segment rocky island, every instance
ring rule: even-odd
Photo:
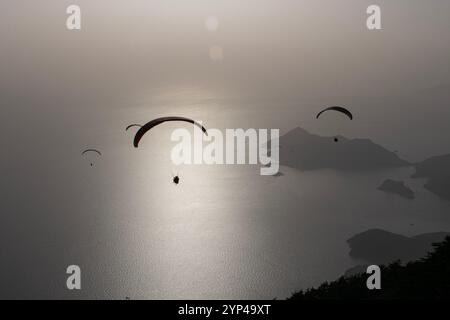
[[[407,187],[403,181],[398,181],[390,179],[386,179],[378,188],[378,190],[388,193],[398,195],[404,198],[410,199],[414,199],[415,195],[413,191],[408,187]]]

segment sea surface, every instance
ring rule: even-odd
[[[364,173],[345,173],[332,170],[303,171],[281,166],[282,177],[261,176],[256,165],[173,165],[170,159],[171,148],[170,133],[178,124],[165,124],[144,137],[138,150],[132,146],[133,128],[125,133],[125,125],[166,113],[162,109],[155,113],[144,108],[132,110],[118,110],[86,121],[85,127],[55,122],[55,127],[36,128],[35,134],[26,145],[14,145],[12,161],[4,167],[1,235],[2,287],[1,296],[7,298],[31,298],[192,299],[261,299],[286,298],[295,291],[317,285],[326,280],[333,280],[360,262],[349,258],[347,239],[370,228],[379,228],[405,235],[414,235],[427,232],[450,231],[450,202],[440,199],[423,188],[424,180],[409,178],[414,171],[411,167]],[[381,192],[376,188],[387,178],[404,180],[416,193],[416,200],[410,200]],[[82,276],[81,291],[69,291],[66,287],[66,268],[70,265],[80,265]],[[200,107],[193,107],[187,112],[174,108],[169,114],[194,114],[201,116]],[[98,148],[103,155],[81,156],[81,151],[86,147]],[[177,186],[171,182],[177,173],[181,180]],[[217,128],[226,128],[230,121],[221,121]],[[214,127],[214,117],[209,117],[206,124]],[[55,135],[55,131],[62,135],[64,143]]]

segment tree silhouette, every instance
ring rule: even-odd
[[[369,290],[366,286],[366,281],[369,275],[364,273],[355,275],[350,277],[341,277],[337,280],[332,282],[325,282],[317,288],[312,288],[305,291],[302,290],[293,294],[289,299],[298,300],[310,300],[327,299],[331,300],[344,299],[361,300],[378,299],[383,300],[406,299],[450,299],[450,237],[447,237],[442,243],[433,243],[433,250],[425,257],[419,260],[403,265],[399,262],[394,262],[387,266],[381,266],[381,290]]]

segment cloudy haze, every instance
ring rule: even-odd
[[[125,4],[120,1],[76,1],[82,10],[82,31],[69,32],[65,27],[66,9],[71,1],[41,1],[37,4],[26,1],[3,1],[1,5],[0,35],[2,39],[0,84],[2,110],[10,118],[7,132],[33,110],[38,110],[43,125],[58,121],[75,121],[84,111],[91,112],[94,105],[105,113],[114,108],[130,108],[139,104],[151,108],[164,100],[200,100],[227,98],[250,99],[255,103],[254,117],[258,119],[258,109],[267,109],[281,121],[272,125],[287,129],[300,124],[307,125],[308,112],[315,111],[320,105],[341,104],[352,106],[361,121],[348,134],[369,136],[395,146],[413,141],[415,149],[436,153],[450,141],[423,133],[433,128],[447,133],[445,125],[449,117],[447,105],[450,82],[448,58],[450,47],[445,35],[450,26],[448,1],[381,1],[383,30],[372,32],[365,27],[365,11],[371,1],[349,1],[339,4],[335,1],[284,1],[132,1]],[[223,59],[217,62],[209,59],[209,49],[215,45],[223,49]],[[219,24],[216,31],[208,31],[204,22],[211,16],[217,17]],[[422,159],[425,155],[409,146],[405,150],[410,157]],[[201,110],[205,119],[215,111],[212,105],[209,110]],[[411,122],[421,134],[409,131]],[[408,126],[404,120],[404,112],[408,113]],[[398,135],[409,139],[388,139]],[[322,130],[334,125],[328,122]],[[297,115],[297,121],[292,121],[292,115]],[[82,123],[73,123],[73,129]]]

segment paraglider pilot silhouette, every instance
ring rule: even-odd
[[[82,152],[82,156],[85,156],[86,154],[93,153],[97,154],[99,156],[103,155],[101,153],[101,152],[96,149],[87,149]],[[91,160],[90,165],[92,168],[94,164]]]
[[[321,111],[317,114],[316,119],[319,119],[322,113],[330,111],[336,111],[344,114],[351,120],[353,120],[353,116],[351,112],[347,109],[343,107],[339,106],[334,106],[326,108],[325,109]],[[339,140],[336,136],[334,139],[334,142],[338,142]]]
[[[163,117],[152,120],[144,125],[140,127],[140,128],[136,133],[133,144],[135,148],[138,148],[140,141],[145,134],[154,127],[161,124],[165,122],[174,121],[180,121],[187,122],[193,124],[197,126],[202,130],[204,134],[208,135],[206,128],[199,123],[194,120],[184,117],[180,117],[173,116],[169,117]],[[180,178],[178,174],[173,177],[172,182],[177,186],[180,182]],[[127,129],[133,126],[140,126],[138,125],[130,125]]]
[[[180,179],[178,175],[177,175],[173,177],[173,183],[176,185],[178,185],[180,181]]]

